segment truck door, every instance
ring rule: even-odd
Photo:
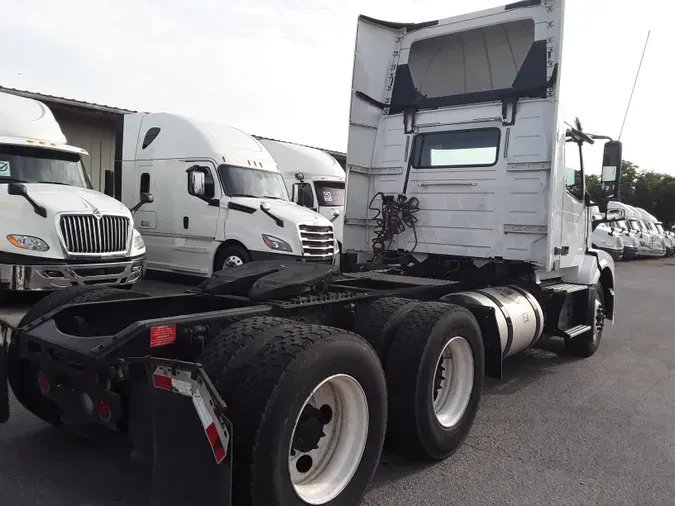
[[[559,268],[571,267],[580,264],[586,248],[588,227],[587,214],[588,210],[584,204],[585,186],[585,176],[583,168],[583,148],[569,138],[565,143],[564,165],[565,169],[565,190],[562,194],[562,204],[561,243],[559,261]]]
[[[175,206],[174,219],[173,264],[173,270],[199,275],[207,275],[210,271],[217,246],[216,235],[220,210],[221,189],[214,164],[210,161],[200,160],[180,161],[176,181],[166,183],[176,185],[176,200],[171,204]]]

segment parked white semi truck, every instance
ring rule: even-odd
[[[292,200],[300,205],[311,209],[331,220],[340,248],[342,243],[342,229],[345,194],[345,172],[337,160],[326,152],[313,148],[280,141],[261,139],[260,141],[274,159],[283,176]]]
[[[657,234],[652,232],[644,221],[643,216],[638,209],[632,206],[624,204],[626,211],[626,219],[628,224],[632,230],[636,231],[636,238],[639,242],[641,249],[640,256],[649,257],[662,257],[666,255],[666,249],[665,240]]]
[[[597,352],[607,322],[614,322],[616,279],[612,256],[591,246],[592,224],[582,159],[587,147],[599,138],[583,132],[576,121],[566,125],[560,108],[564,4],[563,0],[529,0],[466,15],[422,23],[394,23],[359,17],[351,96],[344,245],[354,271],[338,272],[334,266],[299,262],[255,262],[217,272],[195,289],[181,295],[152,297],[121,292],[118,300],[95,303],[114,294],[93,290],[31,309],[11,337],[8,356],[9,381],[20,403],[50,423],[97,423],[124,433],[153,460],[153,493],[157,504],[331,506],[357,506],[368,488],[384,445],[411,458],[439,461],[451,457],[469,434],[479,408],[485,374],[500,379],[504,360],[549,338],[561,338],[571,354],[587,357]],[[622,144],[610,141],[604,145],[603,202],[619,197]]]
[[[127,205],[136,208],[134,219],[146,242],[148,268],[159,271],[206,277],[219,270],[262,259],[296,260],[333,263],[337,254],[337,244],[332,223],[320,214],[290,202],[283,178],[270,154],[256,139],[238,129],[166,113],[137,113],[125,115],[121,140],[121,163],[117,169],[121,175],[121,191],[115,194]]]
[[[118,201],[94,190],[83,162],[86,150],[69,145],[50,109],[41,102],[0,91],[0,236],[0,298],[16,291],[50,291],[78,285],[113,285],[130,287],[143,276],[145,261],[145,246],[139,233],[134,229],[130,211]]]
[[[658,219],[642,208],[635,208],[642,218],[642,220],[649,232],[661,240],[666,251],[666,256],[672,256],[675,251],[675,246],[671,237],[666,233]]]
[[[640,236],[641,232],[639,229],[633,228],[629,222],[629,217],[633,215],[633,209],[621,202],[615,201],[608,202],[608,225],[615,230],[622,232],[624,241],[624,260],[628,260],[643,257],[647,257],[652,256],[648,241],[641,240]]]

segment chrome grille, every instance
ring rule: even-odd
[[[321,226],[306,224],[298,224],[303,250],[303,256],[309,260],[325,260],[331,258],[334,254],[334,233],[332,225],[325,226]]]
[[[129,225],[129,219],[121,216],[103,216],[99,219],[92,215],[62,215],[60,221],[60,227],[65,246],[68,253],[77,254],[95,254],[118,253],[126,252],[128,243]]]

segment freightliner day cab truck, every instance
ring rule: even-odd
[[[51,291],[77,285],[112,285],[130,287],[144,275],[145,249],[142,237],[134,228],[130,210],[116,200],[94,190],[82,159],[87,153],[84,149],[69,145],[58,124],[48,107],[39,101],[0,92],[0,230],[0,300],[17,291]]]
[[[601,139],[564,120],[560,102],[564,1],[532,0],[447,19],[405,24],[359,17],[353,72],[348,145],[344,248],[349,259],[341,273],[332,265],[302,262],[254,262],[217,272],[188,293],[157,297],[109,289],[72,289],[32,308],[10,335],[5,370],[16,397],[29,411],[52,423],[97,423],[127,434],[139,452],[153,460],[153,493],[156,504],[294,505],[358,506],[377,467],[383,445],[412,458],[437,461],[449,458],[467,437],[479,409],[484,376],[501,377],[503,360],[552,337],[564,339],[569,353],[587,358],[598,351],[606,322],[614,322],[616,278],[612,256],[591,247],[592,222],[582,159],[588,145]],[[610,140],[604,144],[601,209],[619,195],[621,144]]]
[[[270,154],[256,139],[237,129],[167,113],[136,113],[125,115],[122,136],[121,162],[117,168],[121,176],[120,192],[115,194],[115,188],[106,190],[129,206],[142,205],[134,214],[135,223],[146,241],[148,269],[208,278],[215,271],[257,260],[306,261],[333,263],[338,252],[332,223],[319,214],[290,201],[283,178]]]
[[[342,233],[345,193],[345,172],[335,158],[326,152],[313,148],[285,142],[265,139],[259,140],[274,159],[285,181],[292,200],[300,205],[311,209],[330,219],[333,224],[339,248],[342,244]]]

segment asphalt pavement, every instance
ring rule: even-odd
[[[502,381],[487,380],[476,423],[465,445],[450,460],[435,464],[415,464],[385,453],[363,506],[472,505],[671,505],[675,503],[675,373],[675,259],[618,263],[617,324],[606,329],[599,352],[589,359],[572,359],[560,353],[562,347],[556,342],[507,360]],[[46,505],[53,506],[147,505],[149,500],[150,468],[129,461],[129,448],[123,440],[109,435],[93,440],[50,427],[13,403],[11,420],[0,428],[0,506]],[[183,290],[181,286],[149,281],[139,289],[154,293],[169,293]],[[24,308],[16,307],[0,311],[0,315],[19,321]]]

